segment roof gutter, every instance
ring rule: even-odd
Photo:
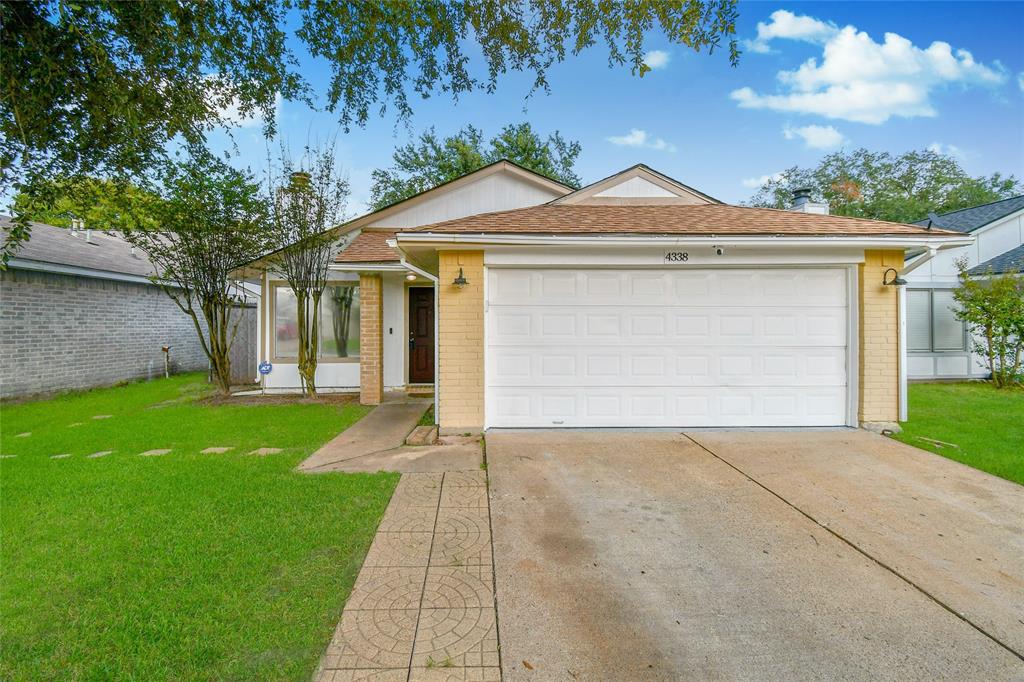
[[[8,265],[9,269],[17,269],[106,280],[127,282],[151,285],[161,284],[159,281],[155,281],[148,276],[114,272],[85,267],[29,260],[18,258],[11,258]],[[168,282],[166,284],[173,287],[174,283]]]
[[[797,237],[784,235],[684,236],[659,235],[655,236],[621,235],[597,236],[551,235],[468,234],[416,232],[412,233],[397,233],[396,244],[453,244],[526,245],[542,246],[563,244],[577,246],[634,246],[699,244],[786,247],[832,247],[839,246],[942,249],[970,245],[975,239],[970,235],[932,236],[836,236]]]

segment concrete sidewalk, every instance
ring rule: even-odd
[[[311,473],[332,472],[362,472],[393,471],[403,473],[423,473],[478,469],[482,461],[482,445],[479,437],[444,437],[435,446],[404,446],[405,439],[431,404],[432,400],[404,397],[400,400],[382,403],[365,417],[327,443],[298,466],[298,470]]]

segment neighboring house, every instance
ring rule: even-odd
[[[152,264],[116,234],[92,230],[71,230],[33,222],[30,240],[18,249],[5,272],[0,272],[0,395],[6,398],[107,385],[126,380],[159,376],[164,372],[163,346],[170,346],[171,371],[205,370],[209,366],[192,322],[149,277],[154,271]],[[0,216],[1,238],[5,237],[11,219]],[[248,381],[256,372],[246,368]]]
[[[962,233],[976,238],[970,244],[938,252],[931,258],[924,258],[906,274],[906,372],[910,380],[983,378],[989,375],[985,361],[971,352],[965,323],[957,319],[953,310],[953,291],[958,285],[956,261],[964,258],[971,274],[999,273],[1014,269],[1019,270],[1024,262],[1024,195],[940,215],[916,224]]]
[[[954,231],[826,215],[823,208],[801,200],[800,212],[729,206],[640,164],[576,191],[504,161],[338,227],[345,244],[331,267],[332,287],[325,299],[324,362],[318,370],[319,386],[360,391],[363,403],[380,403],[384,390],[433,383],[436,389],[436,418],[443,432],[477,431],[495,427],[877,426],[898,420],[901,394],[898,286],[886,285],[903,269],[905,252],[967,246],[974,238]],[[269,389],[298,386],[293,354],[294,314],[289,294],[272,272],[262,276],[263,298],[260,357],[275,364],[265,383]]]

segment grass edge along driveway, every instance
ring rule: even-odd
[[[309,679],[331,634],[398,478],[396,474],[299,474],[293,467],[318,446],[362,417],[369,409],[350,403],[225,404],[203,400],[209,392],[199,374],[160,380],[0,407],[0,529],[2,536],[0,603],[0,678],[7,680],[48,679]],[[282,448],[280,453],[261,457],[244,454],[261,447]],[[211,445],[234,448],[225,454],[199,454]],[[151,449],[171,449],[167,454],[149,457],[138,454]]]
[[[957,383],[913,383],[908,386],[908,421],[901,424],[903,430],[893,437],[903,442],[932,452],[1011,481],[1024,485],[1024,388],[997,389],[985,382],[961,382]]]

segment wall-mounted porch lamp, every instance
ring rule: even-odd
[[[468,280],[464,276],[463,269],[464,268],[460,267],[459,273],[453,282],[453,285],[460,288],[468,284]]]
[[[907,281],[899,276],[898,271],[894,268],[888,268],[883,274],[883,285],[902,286],[907,284]]]

